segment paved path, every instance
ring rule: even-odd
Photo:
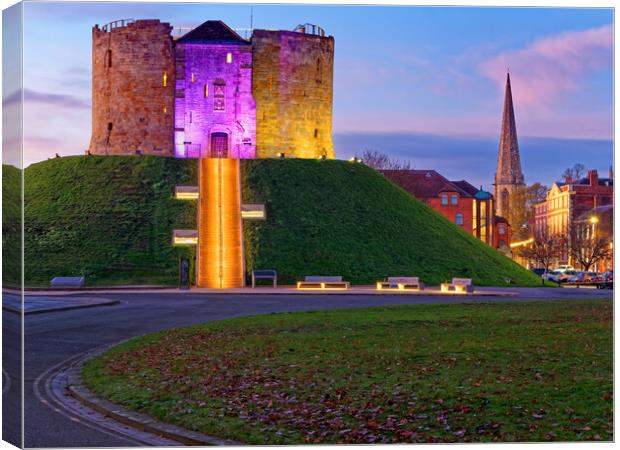
[[[44,392],[35,393],[35,388],[53,367],[74,356],[100,346],[112,344],[127,338],[167,328],[193,324],[230,317],[271,312],[390,305],[474,301],[509,302],[531,300],[594,298],[612,298],[612,291],[547,288],[510,288],[518,296],[476,297],[444,297],[416,295],[359,295],[226,295],[195,293],[115,293],[98,294],[98,297],[119,301],[118,305],[81,309],[77,309],[25,316],[25,447],[55,447],[134,446],[138,443],[93,427],[83,420],[54,410],[49,404],[50,400]],[[4,437],[14,442],[18,438],[19,416],[10,410],[19,407],[20,378],[19,357],[20,315],[4,310],[3,315],[3,341],[5,378],[10,379],[10,384],[3,396]],[[79,299],[82,294],[75,294],[65,297],[69,302]]]

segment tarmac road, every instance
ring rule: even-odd
[[[115,305],[25,315],[25,374],[24,395],[25,447],[121,447],[138,446],[140,442],[96,426],[83,418],[55,409],[52,399],[40,387],[56,366],[72,357],[104,345],[109,345],[131,337],[163,329],[237,316],[275,312],[407,304],[484,301],[489,302],[509,302],[531,300],[544,301],[549,300],[591,298],[613,298],[613,291],[557,288],[511,288],[506,290],[519,293],[514,297],[444,297],[417,295],[266,295],[180,294],[166,293],[101,293],[97,297],[120,301]],[[19,401],[21,389],[19,359],[20,314],[3,310],[3,438],[14,443],[20,443]],[[72,294],[66,298],[74,300],[84,294]]]

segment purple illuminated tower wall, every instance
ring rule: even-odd
[[[252,92],[252,48],[249,42],[243,39],[221,21],[208,21],[176,41],[175,62],[176,72],[174,141],[175,157],[209,157],[254,158],[256,154],[256,107]]]

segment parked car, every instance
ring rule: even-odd
[[[543,274],[542,277],[545,280],[553,281],[554,282],[558,282],[559,277],[561,274],[560,272],[554,271],[550,271]]]
[[[609,282],[613,282],[613,271],[606,271],[608,272],[604,272],[601,276],[602,281]]]
[[[575,269],[573,266],[569,265],[561,265],[554,269],[554,270],[561,273],[564,273],[568,271],[575,271]]]
[[[557,280],[559,283],[563,283],[567,282],[571,279],[576,277],[582,273],[574,270],[566,270],[563,272],[561,272]]]

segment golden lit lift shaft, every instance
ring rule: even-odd
[[[238,288],[243,287],[243,265],[241,208],[239,166],[239,159],[217,158],[200,158],[199,163],[199,196],[198,219],[198,269],[197,286],[207,288]]]

